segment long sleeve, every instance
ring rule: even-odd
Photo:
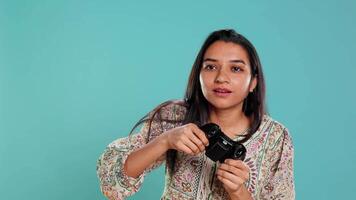
[[[100,181],[100,188],[102,192],[108,199],[113,200],[125,199],[127,197],[132,195],[137,192],[140,188],[143,182],[145,174],[162,164],[165,159],[165,153],[156,161],[143,172],[139,177],[135,178],[130,177],[125,174],[123,169],[125,161],[130,153],[144,145],[146,142],[149,123],[145,122],[139,133],[123,138],[119,138],[108,145],[104,152],[99,158],[97,162],[97,175]],[[151,133],[149,139],[150,140],[154,139],[157,136],[162,133],[162,128],[161,124],[154,120],[151,127]]]
[[[262,170],[263,170],[262,174],[264,178],[260,180],[260,191],[257,199],[280,199],[287,200],[295,199],[294,172],[293,168],[294,156],[294,150],[292,140],[290,135],[288,129],[282,126],[276,126],[274,133],[270,136],[268,144],[265,151],[266,152],[263,164]]]

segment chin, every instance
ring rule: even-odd
[[[214,94],[212,93],[208,93],[204,94],[203,92],[204,99],[205,98],[210,105],[216,109],[223,110],[230,109],[235,107],[239,107],[241,103],[241,108],[243,103],[244,97],[239,95],[232,95],[228,97],[224,98],[225,97],[218,97]]]
[[[208,100],[208,101],[212,107],[214,107],[216,109],[222,110],[229,109],[233,107],[235,107],[239,104],[237,103],[235,103],[224,100],[217,100],[213,99],[215,100]]]

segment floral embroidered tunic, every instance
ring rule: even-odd
[[[264,115],[260,126],[250,139],[243,143],[247,150],[246,157],[244,161],[250,169],[249,180],[244,184],[254,199],[295,199],[293,164],[294,155],[291,137],[287,128],[267,115]],[[166,162],[166,155],[164,154],[146,169],[143,173],[136,178],[129,177],[124,173],[123,168],[125,161],[130,153],[144,145],[147,139],[151,140],[167,130],[182,125],[182,123],[170,123],[163,121],[157,123],[154,119],[151,129],[151,133],[148,137],[148,123],[146,122],[138,133],[130,136],[118,139],[109,144],[97,161],[97,174],[100,181],[100,188],[102,192],[108,199],[113,200],[123,199],[136,193],[140,188],[143,182],[145,174],[149,173],[153,169]],[[216,177],[215,170],[219,164],[212,161],[202,153],[195,156],[186,154],[178,151],[174,168],[174,172],[170,176],[169,170],[166,163],[166,170],[165,187],[161,199],[164,200],[197,200],[214,199],[221,200],[230,199],[222,184]],[[186,111],[185,107],[177,105],[171,104],[162,108],[161,114],[162,118],[171,119],[183,119]]]

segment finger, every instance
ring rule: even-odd
[[[188,135],[189,139],[199,148],[200,152],[204,151],[205,149],[205,147],[202,141],[192,132],[189,134]]]
[[[236,167],[237,168],[238,168],[244,171],[249,171],[249,167],[243,162],[244,161],[231,159],[227,159],[223,162],[225,163]]]
[[[234,166],[223,163],[224,164],[221,164],[217,171],[218,171],[224,172],[231,173],[245,180],[248,180],[249,178],[249,171],[245,171],[240,169],[241,168],[237,168]]]
[[[238,175],[231,173],[227,171],[221,170],[217,170],[217,175],[223,178],[227,179],[232,182],[238,185],[244,184],[243,183],[247,180],[243,178]]]
[[[217,176],[220,181],[224,184],[224,186],[229,188],[229,189],[233,191],[237,191],[241,186],[242,185],[238,185],[223,177],[219,176]]]
[[[193,129],[193,133],[203,142],[205,146],[208,146],[209,144],[209,142],[204,132],[200,129],[199,128],[197,125],[193,124],[192,129]]]
[[[200,153],[198,146],[193,143],[189,138],[186,137],[182,139],[182,141],[185,145],[191,149],[193,153],[197,154]]]
[[[182,142],[179,142],[177,145],[177,149],[191,155],[195,154],[194,153],[194,152]]]
[[[218,169],[219,170],[226,171],[226,172],[234,174],[239,177],[245,180],[248,180],[249,178],[249,171],[243,170],[242,170],[239,168],[237,168],[234,166],[223,163],[223,165],[222,163]]]

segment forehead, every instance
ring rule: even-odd
[[[236,60],[240,59],[244,61],[246,62],[244,63],[249,63],[248,55],[245,49],[240,45],[236,44],[232,42],[216,41],[209,46],[204,55],[204,59],[207,58],[211,58],[216,59],[222,61]]]

